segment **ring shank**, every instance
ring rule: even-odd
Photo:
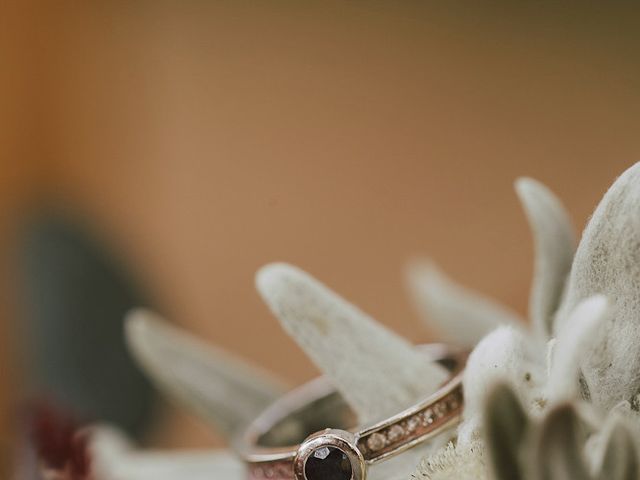
[[[359,449],[367,463],[375,463],[401,452],[457,423],[462,409],[461,371],[466,360],[467,353],[439,344],[431,344],[419,347],[430,361],[438,361],[452,372],[452,378],[434,394],[394,416],[362,429],[356,429],[357,417],[326,377],[320,377],[288,393],[261,414],[237,441],[235,447],[249,467],[251,479],[287,480],[295,478],[292,466],[300,444],[310,435],[329,427],[353,432]]]

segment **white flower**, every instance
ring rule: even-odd
[[[458,462],[468,463],[468,447],[481,441],[483,409],[487,393],[496,383],[505,382],[511,385],[522,402],[535,414],[561,402],[574,399],[590,400],[594,406],[608,410],[622,401],[638,410],[637,396],[640,392],[640,246],[640,164],[636,164],[624,173],[606,194],[587,226],[574,258],[573,235],[566,213],[557,198],[547,189],[533,180],[523,179],[516,182],[516,189],[527,213],[535,241],[535,271],[529,307],[533,330],[528,331],[519,320],[489,300],[455,285],[431,268],[413,268],[409,277],[416,300],[430,321],[449,338],[464,338],[467,344],[479,341],[469,360],[464,382],[465,392],[465,420],[460,428],[456,455],[449,454],[451,475],[437,478],[464,478],[454,474]],[[480,335],[498,327],[481,340]],[[476,332],[477,337],[469,337],[469,332]]]

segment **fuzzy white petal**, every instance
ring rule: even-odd
[[[100,480],[207,480],[215,479],[238,480],[246,479],[245,467],[230,451],[193,451],[183,452],[175,451],[171,452],[159,451],[137,451],[131,444],[120,432],[109,427],[98,427],[92,430],[90,447],[91,451],[93,479]]]
[[[582,299],[595,294],[605,294],[611,304],[611,318],[608,323],[604,340],[595,347],[582,365],[583,374],[590,390],[591,398],[596,405],[608,409],[622,400],[630,400],[640,392],[640,291],[640,162],[631,167],[619,177],[602,199],[586,228],[576,253],[565,297],[556,322],[559,329],[568,321],[569,313]]]
[[[407,480],[414,472],[416,467],[424,457],[430,457],[444,445],[446,445],[447,441],[439,442],[435,440],[426,443],[426,444],[410,449],[397,456],[380,463],[374,466],[369,467],[367,474],[367,480]]]
[[[532,348],[532,342],[523,331],[510,326],[503,326],[491,333],[480,342],[469,357],[463,380],[465,396],[464,422],[459,429],[459,441],[464,445],[476,440],[479,434],[487,395],[497,383],[503,382],[509,384],[523,404],[528,405],[532,403],[546,379],[546,374],[541,351]]]
[[[485,458],[485,448],[482,441],[476,441],[466,447],[455,446],[451,443],[437,452],[433,455],[426,457],[420,462],[416,471],[411,478],[418,480],[489,480],[489,474]]]
[[[501,325],[522,325],[523,323],[515,313],[488,298],[454,282],[431,262],[427,261],[414,261],[409,266],[407,273],[409,288],[415,303],[426,323],[440,334],[443,340],[465,347],[473,347],[487,334]]]
[[[607,451],[608,443],[614,430],[618,425],[623,424],[638,440],[640,431],[640,419],[636,412],[626,409],[624,405],[620,405],[608,413],[604,421],[600,421],[601,424],[599,430],[590,436],[585,444],[584,452],[591,471],[595,473],[601,471]]]
[[[537,334],[546,339],[551,334],[553,317],[559,305],[567,277],[571,267],[576,245],[575,234],[567,212],[558,198],[544,185],[530,178],[519,178],[514,186],[521,201],[532,231],[535,251],[534,274],[530,298],[530,316]]]
[[[372,421],[393,413],[397,413],[399,408],[406,407],[425,395],[434,392],[448,376],[443,368],[426,360],[422,354],[405,340],[381,325],[359,309],[346,301],[300,269],[286,264],[271,264],[261,269],[256,276],[257,288],[272,311],[280,320],[285,330],[292,336],[315,363],[331,380],[356,412],[362,422]]]
[[[270,375],[219,349],[204,343],[185,332],[169,324],[147,310],[135,310],[127,318],[126,331],[129,348],[144,370],[163,392],[197,415],[208,421],[221,432],[230,436],[254,419],[256,415],[284,392],[284,386]]]
[[[596,295],[581,302],[574,310],[567,321],[559,331],[554,347],[549,378],[547,385],[547,399],[553,403],[572,400],[579,397],[579,384],[580,364],[588,353],[590,348],[599,341],[600,328],[604,321],[607,308],[607,299],[601,295]]]

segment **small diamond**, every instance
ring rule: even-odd
[[[441,418],[446,414],[447,410],[447,408],[444,402],[440,402],[435,405],[434,410],[435,414],[437,418]]]
[[[389,430],[387,434],[388,440],[392,443],[396,442],[397,441],[403,437],[405,432],[404,432],[403,428],[399,425],[394,425],[389,428]]]
[[[422,417],[422,425],[427,426],[431,425],[434,421],[434,415],[432,409],[428,409],[423,412]]]
[[[328,447],[324,447],[316,450],[313,454],[314,457],[320,459],[320,460],[324,460],[330,455],[331,451]]]
[[[386,444],[386,439],[384,435],[380,433],[376,432],[369,437],[367,441],[367,447],[372,451],[377,451],[383,448]]]
[[[456,395],[452,395],[448,400],[448,405],[449,409],[454,410],[458,408],[459,407],[459,403],[458,399]]]
[[[417,414],[407,420],[406,424],[406,428],[408,432],[413,432],[419,428],[420,424],[420,418]]]

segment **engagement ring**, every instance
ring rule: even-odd
[[[356,421],[355,415],[327,379],[322,377],[292,391],[277,401],[255,420],[235,445],[249,467],[249,480],[364,480],[369,466],[422,443],[460,422],[463,405],[462,374],[468,353],[438,344],[421,346],[429,361],[437,361],[450,370],[452,376],[438,391],[397,414],[363,428],[352,428]]]

